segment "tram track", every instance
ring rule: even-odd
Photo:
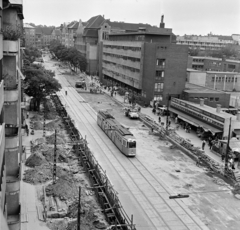
[[[63,97],[64,92],[59,93],[63,96],[60,98],[69,104],[73,104],[71,107],[73,117],[75,117],[83,123],[85,127],[85,132],[89,133],[93,138],[98,139],[98,145],[111,163],[115,159],[115,166],[120,165],[124,171],[116,170],[117,172],[124,182],[126,186],[132,194],[148,216],[152,223],[156,228],[154,229],[181,229],[192,229],[197,226],[201,229],[208,229],[200,220],[196,222],[196,218],[193,218],[190,210],[185,214],[191,219],[190,223],[186,223],[178,217],[179,213],[175,210],[181,210],[179,206],[186,211],[186,207],[179,201],[165,199],[169,199],[170,192],[165,187],[166,185],[158,178],[150,171],[147,168],[137,157],[133,158],[128,158],[124,156],[125,160],[123,165],[122,155],[123,156],[111,141],[110,139],[104,139],[100,136],[107,135],[97,126],[92,124],[96,122],[96,112],[90,107],[88,103],[82,103],[86,100],[79,100],[80,95],[76,91],[74,88],[70,87],[68,89],[72,92],[67,97]],[[174,214],[171,218],[176,220],[169,220],[169,222],[175,221],[176,225],[169,225],[167,218],[163,218],[164,214],[159,212],[158,209],[161,205],[165,207],[165,212],[171,212]],[[78,113],[79,112],[73,105],[78,102],[80,102],[80,106],[88,112],[89,116],[85,116]],[[65,87],[68,87],[69,83],[65,79],[60,79]],[[94,131],[94,135],[91,133],[90,128]],[[113,147],[118,151],[111,151]],[[144,208],[142,205],[143,201],[145,203]],[[104,143],[104,148],[100,147]],[[151,209],[151,212],[146,210]],[[129,161],[128,165],[125,164]],[[132,176],[134,173],[135,177]],[[136,189],[138,190],[136,194]]]

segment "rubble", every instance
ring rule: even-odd
[[[44,157],[45,157],[48,162],[53,162],[54,156],[54,148],[52,147],[47,147],[49,148],[42,149],[42,153]],[[67,156],[66,154],[66,150],[63,148],[59,146],[57,148],[57,162],[68,162]]]
[[[35,121],[37,122],[33,122],[33,129],[36,130],[42,130],[43,128],[43,123],[40,121]]]
[[[46,140],[48,144],[52,144],[52,146],[55,142],[55,133],[51,134],[51,135],[46,137]],[[64,144],[65,142],[65,141],[58,133],[57,135],[57,144],[59,145],[60,144]]]

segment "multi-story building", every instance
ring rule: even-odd
[[[51,34],[52,40],[59,40],[57,41],[61,42],[61,32],[59,28],[54,28],[56,29],[53,29]]]
[[[98,74],[99,65],[98,67],[99,59],[99,43],[104,40],[109,40],[109,34],[131,32],[138,32],[139,28],[146,28],[144,29],[153,28],[158,28],[152,26],[148,24],[143,24],[139,23],[139,24],[119,22],[112,22],[103,18],[105,17],[101,15],[98,15],[91,18],[85,23],[80,20],[78,28],[76,32],[75,47],[86,57],[87,61],[87,72],[90,74]]]
[[[74,22],[68,23],[66,22],[62,24],[60,28],[61,32],[61,42],[64,46],[69,47],[74,47],[74,45],[75,35],[79,25],[80,24],[76,21],[72,21]]]
[[[163,28],[163,21],[162,21],[159,28],[139,28],[139,32],[112,33],[108,35],[109,40],[105,40],[100,43],[100,50],[101,56],[99,59],[99,74],[101,81],[108,81],[126,88],[142,96],[142,99],[145,104],[149,104],[151,100],[158,100],[163,105],[167,104],[170,96],[180,96],[185,86],[188,54],[188,49],[187,47],[174,44],[175,40],[175,36],[170,29]]]
[[[24,23],[24,33],[25,43],[25,47],[34,47],[35,45],[35,27],[31,26],[30,24]]]
[[[232,36],[228,36],[214,35],[210,34],[207,36],[187,35],[181,36],[177,36],[177,44],[181,45],[185,45],[189,47],[190,49],[209,50],[219,50],[228,45],[238,44],[237,41],[234,40]]]
[[[1,64],[0,79],[0,177],[0,206],[8,223],[10,229],[20,229],[21,220],[20,193],[21,167],[21,158],[22,148],[21,129],[22,125],[21,116],[21,79],[22,75],[21,70],[21,63],[22,63],[20,51],[20,38],[13,41],[8,40],[8,37],[3,37],[1,33],[0,38],[1,47],[0,54]],[[8,26],[12,29],[20,28],[23,32],[23,27],[22,0],[12,0],[8,1],[4,0],[3,2],[2,21],[3,27]]]
[[[36,48],[41,49],[42,47],[43,42],[42,31],[40,27],[36,27],[35,30],[35,46]]]
[[[229,72],[240,72],[240,60],[235,60],[223,58],[204,57],[196,56],[189,56],[188,59],[188,68],[191,68],[197,70],[210,71]]]

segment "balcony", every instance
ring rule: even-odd
[[[108,53],[121,55],[126,56],[138,58],[141,58],[141,51],[123,50],[125,49],[108,48],[105,48],[104,46],[103,51],[103,52],[107,52]]]
[[[5,134],[5,148],[7,153],[8,149],[10,152],[10,149],[15,150],[19,148],[19,136],[18,127],[6,127]]]
[[[140,69],[140,62],[138,61],[134,62],[130,60],[125,60],[122,58],[118,58],[105,55],[103,55],[103,60],[110,61],[108,62],[113,62],[118,64],[127,66],[141,70]]]
[[[17,39],[16,41],[4,40],[3,43],[3,49],[4,55],[16,55],[18,53],[19,49],[19,42]]]
[[[4,100],[5,104],[8,103],[13,102],[17,103],[17,101],[18,103],[19,93],[18,89],[11,90],[7,89],[4,91]]]

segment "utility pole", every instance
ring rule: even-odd
[[[166,124],[166,129],[168,132],[169,123],[168,125],[169,121],[169,106],[170,96],[171,95],[167,94],[167,111]]]
[[[81,188],[79,185],[79,198],[78,207],[78,211],[77,226],[77,230],[80,230],[81,216],[80,218],[81,206],[81,202],[80,204],[81,198]]]
[[[228,134],[228,138],[226,150],[225,161],[225,176],[227,174],[228,168],[228,158],[230,150],[230,148],[229,144],[230,140],[231,126],[231,118],[230,116],[229,130]]]
[[[57,183],[56,182],[56,170],[57,156],[57,131],[55,128],[55,133],[54,148],[54,153],[53,168],[53,184]]]

